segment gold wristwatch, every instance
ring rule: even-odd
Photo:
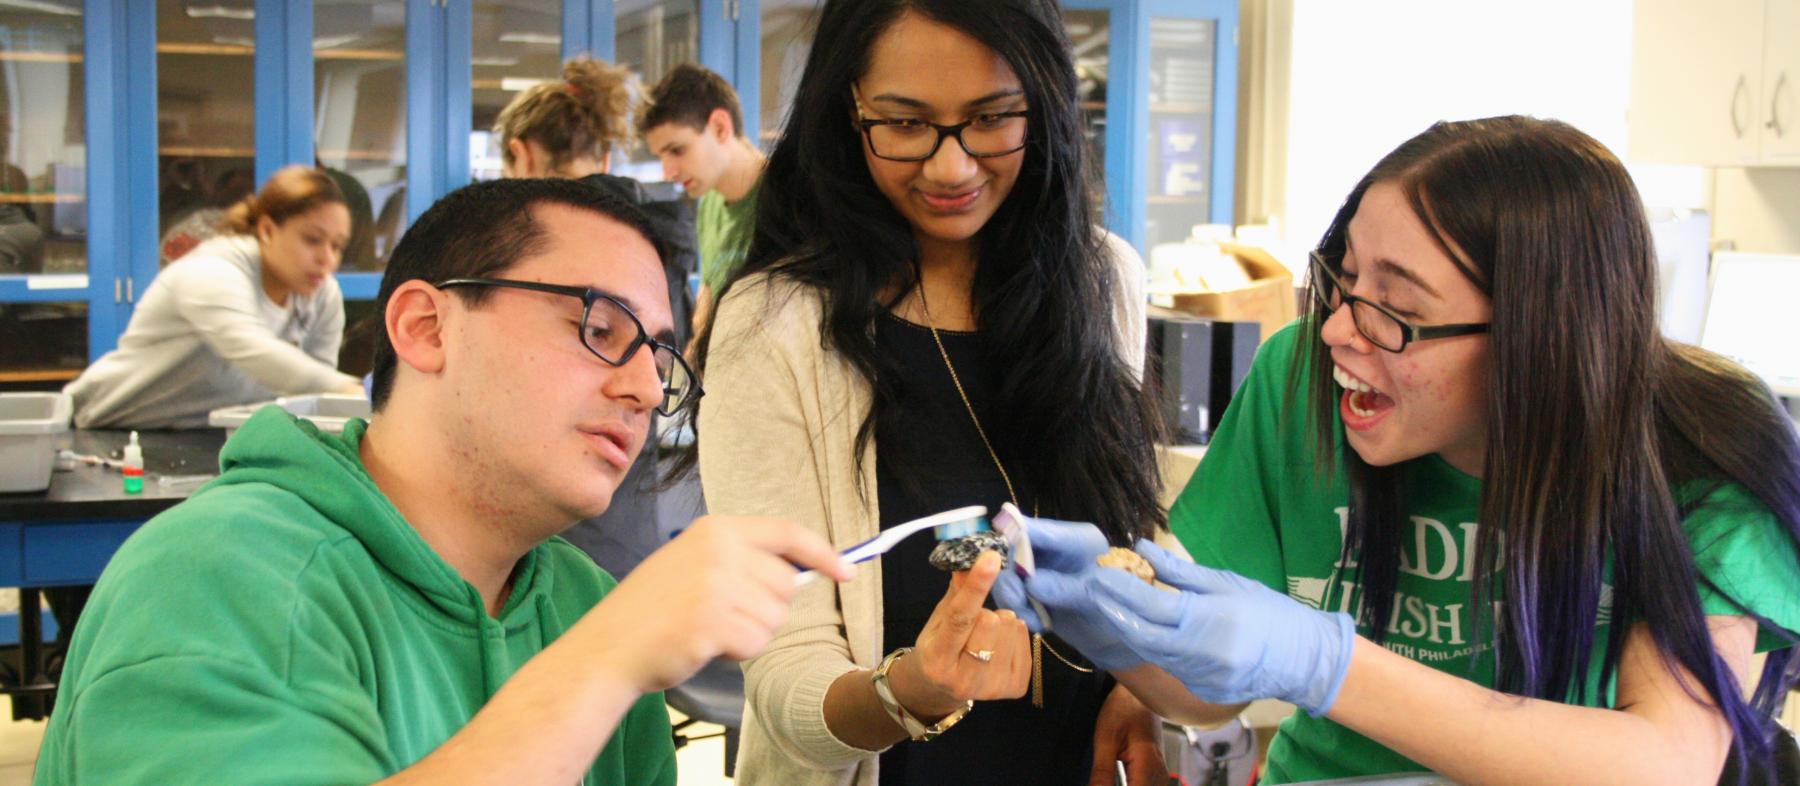
[[[878,697],[889,717],[915,741],[930,741],[948,730],[964,717],[973,707],[973,700],[967,701],[963,706],[929,727],[904,708],[897,700],[888,682],[888,673],[898,659],[912,651],[912,647],[902,647],[887,655],[872,674],[872,682]]]

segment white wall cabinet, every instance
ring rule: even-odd
[[[1630,144],[1631,157],[1638,161],[1716,166],[1800,166],[1800,0],[1637,0],[1634,18]]]
[[[1766,85],[1763,106],[1767,112],[1761,132],[1763,160],[1765,164],[1800,166],[1800,0],[1767,0],[1763,77]]]

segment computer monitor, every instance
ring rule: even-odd
[[[1800,255],[1788,255],[1718,252],[1713,257],[1708,303],[1700,341],[1701,347],[1729,357],[1763,378],[1779,396],[1800,397]]]

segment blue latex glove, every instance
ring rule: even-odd
[[[1140,542],[1135,549],[1151,563],[1159,580],[1180,590],[1178,594],[1155,588],[1125,571],[1107,568],[1097,570],[1091,593],[1111,632],[1143,658],[1169,672],[1201,700],[1228,705],[1264,698],[1282,698],[1318,716],[1330,710],[1346,676],[1356,635],[1351,616],[1312,609],[1251,579],[1189,563],[1150,543]]]
[[[1003,571],[990,592],[998,606],[1014,611],[1035,633],[1051,630],[1103,670],[1120,672],[1144,661],[1117,637],[1092,600],[1087,587],[1100,567],[1095,560],[1110,548],[1105,536],[1093,525],[1033,517],[1030,521],[1030,536],[1036,571],[1030,580],[1023,580],[1012,570]],[[1041,620],[1026,597],[1030,596],[1045,606],[1052,620]]]

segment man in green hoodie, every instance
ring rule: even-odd
[[[224,446],[221,477],[139,530],[108,564],[76,633],[36,771],[36,784],[674,784],[676,767],[661,693],[715,657],[745,658],[761,650],[784,619],[799,565],[848,579],[827,543],[789,521],[702,518],[618,584],[556,533],[578,519],[600,514],[646,438],[653,412],[690,408],[700,393],[669,343],[672,325],[657,243],[635,208],[572,180],[505,180],[464,187],[428,209],[396,248],[378,295],[389,341],[377,348],[373,418],[331,436],[272,407],[257,414]]]

